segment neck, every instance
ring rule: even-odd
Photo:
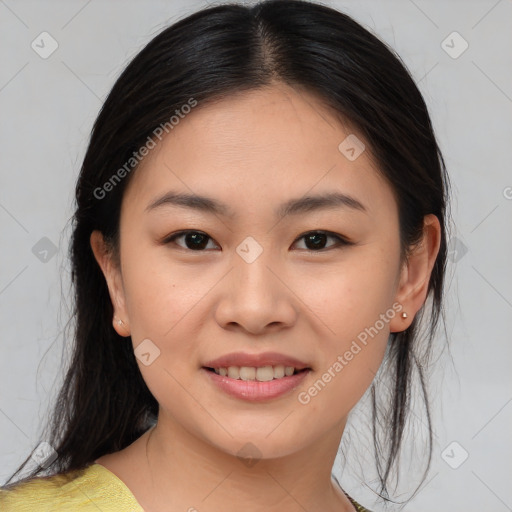
[[[140,504],[148,511],[159,510],[213,511],[238,512],[242,505],[245,512],[265,511],[272,512],[318,510],[337,512],[353,512],[353,506],[331,477],[332,468],[343,430],[339,425],[329,433],[305,449],[282,457],[270,459],[258,459],[255,448],[248,444],[240,454],[229,454],[186,431],[168,418],[159,419],[159,423],[139,439],[139,468],[145,467],[145,493]]]

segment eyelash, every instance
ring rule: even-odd
[[[298,237],[294,242],[294,244],[309,235],[314,234],[324,234],[329,238],[333,238],[337,239],[337,243],[333,246],[317,250],[305,249],[300,250],[305,250],[311,253],[322,253],[334,249],[338,249],[347,246],[353,245],[355,244],[342,236],[329,231],[321,230],[313,230],[305,233]],[[177,239],[191,233],[200,234],[205,236],[210,240],[214,239],[202,231],[194,230],[183,230],[166,237],[161,243],[165,245],[172,243]],[[186,247],[178,246],[183,250],[191,252],[206,252],[210,250],[204,249],[194,250]]]

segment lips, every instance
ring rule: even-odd
[[[206,362],[201,370],[213,385],[231,397],[246,401],[259,402],[275,399],[287,395],[299,386],[313,369],[304,362],[294,357],[274,352],[268,352],[257,354],[251,354],[239,352],[225,355]]]
[[[268,381],[248,380],[238,379],[218,374],[203,367],[200,371],[208,380],[208,381],[225,394],[235,399],[252,402],[264,402],[287,396],[295,389],[300,386],[309,375],[311,370],[307,369],[303,369],[297,373],[279,378],[274,378]]]
[[[311,369],[306,363],[296,358],[287,355],[274,352],[268,352],[257,354],[251,354],[238,352],[225,355],[213,360],[207,361],[203,366],[203,368],[216,370],[220,368],[239,367],[252,367],[257,368],[261,367],[276,366],[292,367],[299,371],[306,369]]]

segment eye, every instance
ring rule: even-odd
[[[311,231],[300,236],[294,243],[294,245],[300,240],[304,239],[305,243],[306,249],[312,252],[318,252],[335,247],[344,246],[354,244],[345,238],[339,235],[325,231]],[[177,245],[185,249],[196,251],[203,251],[208,245],[208,240],[212,240],[206,233],[192,230],[186,230],[174,234],[164,240],[163,243],[167,244],[183,238],[185,246],[178,244]],[[333,239],[337,242],[329,247],[324,247],[328,238]]]
[[[207,245],[207,240],[211,238],[205,233],[198,231],[189,230],[187,231],[182,231],[174,234],[164,240],[163,243],[165,244],[173,242],[178,239],[184,238],[185,242],[185,247],[179,244],[176,244],[183,248],[192,250],[197,251],[202,251]]]
[[[346,245],[352,245],[352,242],[350,242],[345,238],[339,235],[330,232],[324,231],[311,231],[300,236],[297,240],[301,240],[304,239],[306,247],[306,249],[312,252],[321,252],[321,251]],[[330,238],[336,240],[336,243],[329,247],[325,247],[326,240]]]

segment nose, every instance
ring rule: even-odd
[[[298,300],[287,280],[286,274],[281,265],[276,264],[275,259],[271,259],[270,251],[264,251],[253,261],[240,257],[237,253],[233,259],[234,267],[224,279],[221,295],[215,314],[217,322],[226,330],[241,329],[251,334],[258,335],[292,326],[297,320]]]

